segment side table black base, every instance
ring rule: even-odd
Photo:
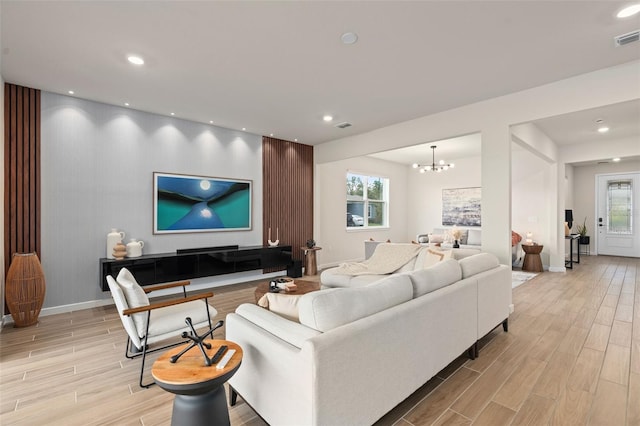
[[[171,426],[229,426],[230,422],[226,400],[226,394],[223,384],[206,393],[197,395],[190,395],[176,394],[174,399]]]

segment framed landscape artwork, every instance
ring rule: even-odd
[[[153,194],[154,234],[200,232],[251,230],[252,195],[252,181],[201,176],[161,173],[155,171],[153,175],[154,185]]]
[[[481,226],[481,187],[473,187],[469,188],[444,189],[442,198],[443,202],[442,211],[442,225],[475,226]]]

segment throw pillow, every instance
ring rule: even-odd
[[[289,320],[299,322],[298,303],[300,296],[298,295],[290,295],[275,293],[267,293],[258,300],[258,305],[271,311]]]
[[[128,269],[122,267],[116,279],[123,292],[129,308],[132,308],[149,305],[149,298],[142,288],[137,282],[134,277]],[[147,313],[139,313],[131,315],[140,336],[143,337],[146,327]]]
[[[418,242],[421,243],[428,243],[429,241],[429,240],[428,236],[424,235],[422,235],[418,237]]]
[[[426,255],[423,265],[422,264],[423,268],[427,268],[434,265],[444,259],[444,255],[445,256],[443,252],[430,249],[428,249]]]
[[[442,234],[428,234],[428,241],[431,243],[443,243],[444,241],[444,235]]]

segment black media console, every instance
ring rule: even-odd
[[[120,260],[100,258],[100,270],[99,285],[104,292],[109,290],[106,280],[107,274],[116,277],[121,268],[125,267],[131,271],[140,286],[219,275],[262,269],[287,269],[290,275],[294,268],[291,246],[264,247],[260,246],[241,247],[237,246],[221,246],[178,250],[174,253],[166,253],[145,255],[135,258],[127,258]]]

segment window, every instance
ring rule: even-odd
[[[347,228],[368,227],[383,227],[388,226],[388,195],[389,179],[382,177],[361,175],[356,173],[348,172],[346,180],[346,192],[347,204],[346,208],[347,216]]]
[[[632,234],[632,181],[608,181],[607,202],[607,232],[619,234]]]

